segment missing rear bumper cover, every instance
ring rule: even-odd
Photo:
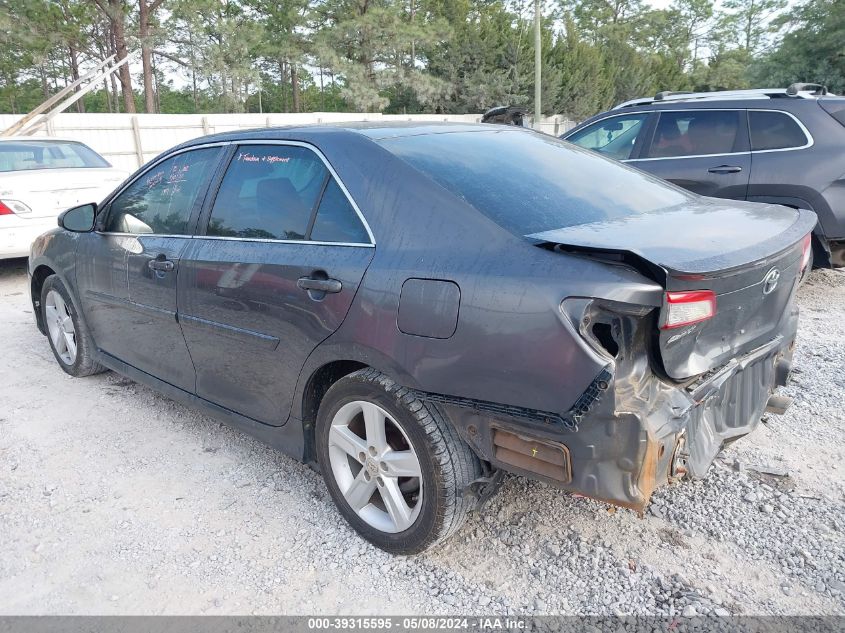
[[[523,472],[539,475],[563,484],[568,484],[572,478],[569,451],[565,445],[534,437],[520,435],[493,426],[493,455],[496,461]]]

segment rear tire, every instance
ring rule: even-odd
[[[360,535],[379,548],[394,554],[412,554],[420,552],[446,539],[459,529],[473,505],[471,499],[463,497],[463,489],[482,473],[478,459],[439,412],[377,370],[368,368],[360,370],[336,382],[328,391],[320,404],[316,428],[316,452],[326,485],[341,514]]]
[[[94,345],[82,316],[78,313],[69,293],[58,275],[51,275],[43,283],[41,294],[41,304],[42,316],[50,345],[54,355],[61,368],[72,377],[83,377],[103,372],[107,369],[92,359]]]

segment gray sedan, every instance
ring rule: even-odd
[[[754,430],[765,409],[782,410],[788,402],[773,391],[788,380],[797,324],[794,292],[809,263],[812,211],[704,198],[585,150],[528,130],[487,125],[326,126],[246,131],[200,138],[166,152],[145,166],[101,203],[75,207],[33,244],[29,265],[35,316],[62,369],[75,377],[112,369],[249,432],[288,454],[319,467],[340,513],[364,538],[392,553],[416,553],[446,538],[495,491],[506,471],[539,479],[569,491],[642,512],[656,486],[687,477],[703,477],[722,445]]]

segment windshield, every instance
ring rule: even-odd
[[[0,172],[69,168],[106,168],[111,166],[106,160],[84,144],[75,142],[23,140],[19,141],[0,142]]]
[[[650,212],[684,203],[695,195],[648,175],[548,135],[514,129],[486,131],[438,133],[381,139],[377,141],[385,148],[469,203],[503,227],[519,236],[566,227]]]

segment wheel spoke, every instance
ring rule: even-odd
[[[396,479],[390,478],[382,478],[384,484],[378,489],[388,513],[393,521],[398,531],[406,529],[411,523],[411,518],[412,510],[408,506],[403,497]]]
[[[70,357],[70,362],[73,363],[76,357],[77,349],[74,333],[70,332],[64,332],[63,335],[65,342],[66,349]]]
[[[412,451],[407,450],[405,451],[389,451],[381,457],[381,462],[387,466],[387,468],[384,473],[387,477],[421,477],[420,465],[418,459]]]
[[[68,315],[67,307],[62,297],[57,292],[53,292],[53,297],[56,309],[60,315]]]
[[[54,332],[53,337],[53,341],[56,352],[60,355],[64,354],[67,350],[67,342],[63,331],[57,327]]]
[[[54,322],[58,320],[58,312],[55,306],[45,305],[45,317],[48,322]]]
[[[366,433],[366,441],[369,446],[375,447],[378,452],[381,453],[388,448],[386,437],[386,420],[385,416],[377,406],[371,403],[366,402],[362,402],[362,409],[364,418]]]
[[[75,333],[75,331],[71,317],[68,316],[63,319],[62,324],[62,328],[65,333],[69,333],[71,334]]]
[[[365,441],[349,429],[349,427],[344,425],[333,425],[330,430],[329,437],[329,444],[337,447],[361,463],[366,460],[367,449],[367,445]],[[364,460],[361,460],[360,455],[364,453]]]
[[[362,468],[349,487],[345,492],[344,496],[351,507],[357,512],[368,504],[376,485],[375,481],[371,478],[368,482],[365,478],[366,469]]]

